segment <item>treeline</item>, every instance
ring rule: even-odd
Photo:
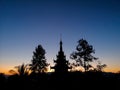
[[[68,62],[70,63],[67,63],[68,67],[72,67],[67,71],[86,71],[84,72],[91,71],[97,71],[102,72],[107,65],[106,64],[102,64],[100,60],[97,60],[99,59],[93,56],[94,52],[95,54],[95,50],[92,45],[91,45],[87,42],[88,41],[84,39],[80,39],[79,41],[78,39],[78,46],[77,44],[76,49],[75,51],[71,53],[70,58],[72,59],[72,63]],[[17,70],[10,70],[10,73],[21,75],[25,74],[36,73],[48,72],[48,69],[52,69],[48,67],[51,67],[49,63],[47,62],[45,54],[46,54],[46,52],[42,45],[38,45],[35,49],[35,52],[34,50],[32,58],[31,63],[27,64],[23,64],[18,66],[15,66],[15,69]],[[94,63],[92,62],[97,62],[96,68],[95,66],[92,66],[91,62]],[[79,66],[79,70],[78,68]]]
[[[73,90],[77,89],[81,90],[81,89],[85,90],[90,89],[95,90],[100,89],[104,89],[109,90],[107,89],[119,90],[120,77],[120,73],[108,73],[103,71],[104,69],[107,65],[105,64],[101,64],[101,62],[97,58],[92,55],[93,53],[94,55],[95,51],[92,45],[91,45],[84,39],[80,39],[78,42],[78,44],[75,51],[71,53],[70,58],[75,62],[71,63],[67,63],[68,67],[72,67],[66,72],[61,73],[53,72],[48,72],[48,66],[50,66],[50,65],[47,61],[45,56],[46,52],[42,45],[38,45],[33,53],[33,57],[32,58],[31,63],[27,64],[23,64],[18,66],[15,66],[15,70],[10,70],[10,72],[13,75],[7,76],[2,73],[0,75],[0,88],[4,89],[2,90],[15,89],[19,89],[23,90],[27,89],[28,90],[33,89],[37,90],[52,89],[56,90],[59,89],[63,90],[67,88],[68,89],[73,89]],[[92,66],[91,62],[95,61],[99,63],[95,66],[97,67]],[[82,67],[79,69],[75,69],[78,67]],[[83,68],[83,72],[81,69],[81,68]]]

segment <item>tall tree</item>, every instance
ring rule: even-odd
[[[92,60],[96,60],[98,59],[91,54],[96,52],[94,51],[96,50],[94,50],[92,45],[88,45],[90,44],[86,41],[87,40],[81,39],[78,41],[78,45],[76,47],[76,51],[73,52],[70,56],[70,58],[76,61],[76,65],[78,66],[82,66],[84,68],[85,72],[89,70],[89,68],[90,68],[93,66],[89,63],[92,62],[94,61]]]
[[[31,68],[30,68],[32,72],[38,73],[45,72],[47,69],[48,63],[46,61],[45,54],[45,52],[46,54],[45,49],[43,49],[42,45],[38,45],[33,53],[33,55],[32,64],[30,64]]]

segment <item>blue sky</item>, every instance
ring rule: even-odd
[[[62,34],[63,46],[67,59],[71,61],[69,58],[70,54],[74,51],[77,44],[77,41],[82,38],[86,39],[90,44],[94,46],[96,53],[94,56],[99,57],[99,58],[102,62],[107,64],[108,66],[106,69],[109,71],[117,71],[120,66],[120,47],[119,49],[120,43],[120,1],[118,0],[47,0],[1,0],[0,3],[0,13],[1,11],[0,18],[0,68],[1,72],[5,70],[8,70],[12,68],[17,65],[19,65],[23,63],[30,63],[30,62],[32,58],[33,52],[38,44],[41,44],[46,51],[46,57],[48,62],[52,64],[53,64],[53,58],[56,59],[56,55],[58,52],[59,48],[60,34]]]

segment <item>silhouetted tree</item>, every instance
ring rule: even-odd
[[[98,60],[98,66],[97,64],[96,70],[102,72],[105,67],[106,69],[107,65],[105,64],[101,64],[100,60],[99,62]]]
[[[15,75],[15,74],[21,76],[27,76],[29,74],[29,70],[28,65],[22,64],[23,65],[15,66],[15,69],[17,70],[10,70],[9,72]]]
[[[33,53],[32,65],[31,63],[30,66],[32,68],[30,68],[32,72],[39,73],[47,71],[47,66],[49,65],[46,61],[45,54],[46,53],[44,48],[43,50],[43,47],[40,45],[37,46],[39,47],[36,47],[35,51]]]
[[[98,59],[91,54],[96,52],[94,51],[96,50],[94,50],[92,45],[89,45],[89,44],[86,40],[82,39],[81,38],[78,42],[78,44],[76,48],[76,51],[71,54],[70,57],[72,59],[76,61],[76,65],[82,66],[85,70],[85,72],[89,70],[90,67],[91,69],[92,65],[91,66],[89,62],[93,62],[93,60],[97,60]]]

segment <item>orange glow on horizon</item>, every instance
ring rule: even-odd
[[[7,75],[11,75],[11,72],[10,74],[8,69],[0,69],[0,73],[3,73]]]
[[[120,68],[116,68],[118,67],[114,68],[107,68],[103,71],[108,72],[118,73],[116,72],[120,71]]]
[[[14,66],[10,65],[2,66],[4,65],[0,66],[0,73],[3,73],[7,75],[11,75],[12,74],[8,71],[13,70],[14,70]],[[119,65],[118,67],[117,65],[111,66],[112,65],[108,66],[104,69],[105,72],[109,72],[118,73],[116,72],[120,71]],[[54,69],[50,69],[50,65],[48,68],[48,71],[46,72],[54,72]],[[50,62],[51,66],[55,66],[53,65],[55,64],[51,63]],[[79,71],[79,68],[76,69]]]
[[[118,73],[116,72],[120,71],[120,69],[118,68],[107,68],[103,71],[108,72]],[[12,74],[8,71],[12,69],[6,69],[8,68],[2,69],[4,68],[0,69],[0,73],[3,73],[7,75],[11,75]],[[54,72],[54,70],[52,69],[48,69],[47,73],[48,72]]]
[[[8,66],[8,65],[5,67],[1,66],[0,69],[0,73],[3,73],[7,75],[11,75],[11,73],[9,71],[14,69],[14,66]]]

